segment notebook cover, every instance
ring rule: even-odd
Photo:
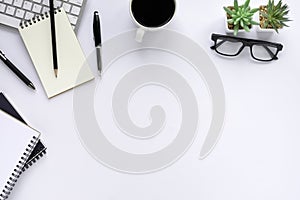
[[[3,93],[0,93],[0,110],[1,110],[17,119],[25,124],[27,124],[25,121],[12,105],[4,95]],[[46,153],[46,149],[47,149],[41,141],[40,139],[39,139],[35,147],[32,151],[23,169],[24,170],[30,166],[30,165],[41,157]]]
[[[63,8],[61,8],[56,11],[55,17],[56,35],[57,56],[58,66],[58,76],[55,77],[53,66],[51,27],[49,12],[41,16],[38,16],[32,20],[23,22],[20,26],[19,31],[28,52],[41,81],[48,98],[51,98],[73,88],[93,79],[94,77],[91,71],[88,63],[67,16]]]
[[[8,198],[22,172],[27,160],[33,149],[35,147],[40,136],[40,133],[26,125],[10,115],[1,110],[0,111],[0,139],[0,157],[1,161],[0,168],[0,199],[2,200]]]

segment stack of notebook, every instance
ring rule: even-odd
[[[30,166],[46,153],[46,148],[39,138],[41,133],[29,127],[21,116],[12,105],[4,95],[0,92],[0,122],[1,126],[0,137],[0,157],[1,161],[0,168],[0,200],[7,199],[15,184],[17,180],[23,171]]]

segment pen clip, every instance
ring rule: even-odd
[[[0,50],[0,57],[5,60],[7,60],[7,58],[6,58],[4,53]]]
[[[101,45],[101,31],[100,18],[99,13],[100,12],[96,11],[94,13],[93,25],[93,29],[94,35],[95,46],[97,46]]]

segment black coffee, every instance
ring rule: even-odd
[[[146,27],[151,27],[153,28],[162,26],[168,23],[172,18],[175,12],[175,6],[176,8],[175,1],[173,0],[133,0],[131,6],[132,11],[133,15],[137,22]]]

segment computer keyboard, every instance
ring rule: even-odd
[[[44,13],[49,11],[49,0],[0,0],[0,23],[11,27],[18,28],[21,22],[25,20],[29,20],[36,16]],[[79,21],[81,17],[82,12],[86,2],[86,0],[55,0],[54,4],[56,8],[60,7],[64,8],[68,16],[70,22],[74,30],[76,31],[78,27]]]

